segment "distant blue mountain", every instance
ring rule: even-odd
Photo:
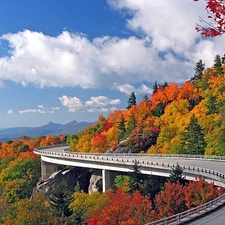
[[[93,122],[89,122],[81,121],[83,122],[78,122],[75,120],[66,124],[62,124],[50,122],[47,124],[43,126],[39,127],[17,127],[4,129],[0,129],[0,142],[4,142],[10,140],[18,140],[22,138],[24,136],[28,136],[32,138],[39,136],[48,136],[52,135],[56,136],[61,135],[69,135],[79,133],[77,132],[82,131],[89,126],[94,124]]]

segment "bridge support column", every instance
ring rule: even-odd
[[[105,192],[105,191],[110,189],[111,187],[111,182],[110,171],[108,170],[102,170],[102,178],[103,192]]]
[[[58,170],[58,166],[55,164],[49,163],[41,160],[41,169],[42,179],[46,179],[49,178],[50,174],[51,175]]]

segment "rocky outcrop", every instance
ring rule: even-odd
[[[116,153],[132,153],[132,150],[128,148],[124,147],[119,147],[113,152]]]
[[[95,175],[93,174],[90,179],[90,182],[88,190],[89,194],[90,194],[97,191],[102,191],[102,176],[98,175]]]
[[[34,197],[35,193],[40,192],[44,195],[46,199],[49,197],[54,190],[60,183],[64,183],[71,191],[76,191],[83,190],[87,192],[88,190],[89,181],[90,177],[90,174],[87,169],[75,167],[73,167],[69,169],[64,171],[60,170],[52,174],[48,179],[40,181],[33,190],[33,195],[32,193],[31,199]]]

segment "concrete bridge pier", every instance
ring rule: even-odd
[[[107,170],[103,169],[102,172],[102,178],[103,192],[105,192],[105,191],[110,189],[111,187],[111,179],[112,181],[111,176],[111,174],[109,170]]]
[[[55,172],[58,171],[58,166],[55,164],[43,161],[42,159],[41,161],[41,171],[42,179],[46,179]]]

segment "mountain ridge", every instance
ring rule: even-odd
[[[49,136],[54,135],[52,136],[65,135],[69,135],[74,134],[80,131],[82,131],[89,126],[94,124],[96,122],[88,122],[84,121],[78,122],[74,120],[70,122],[65,124],[56,123],[49,121],[49,123],[42,126],[36,127],[18,127],[4,128],[0,129],[0,142],[4,142],[10,140],[16,140],[20,139],[24,136],[28,136],[32,138],[39,136]]]

